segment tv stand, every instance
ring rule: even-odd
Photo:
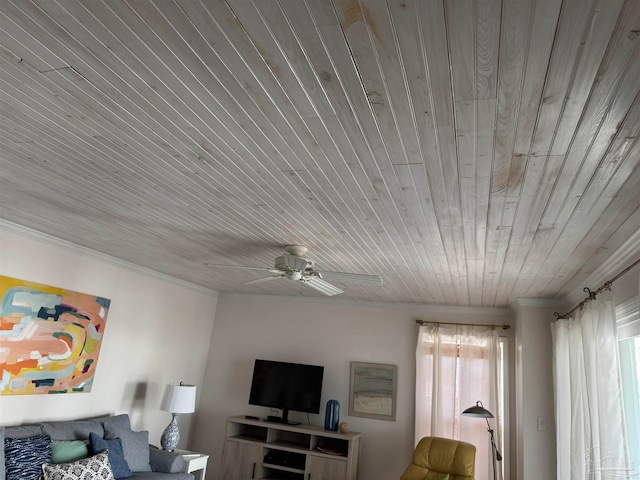
[[[296,422],[290,421],[284,418],[276,416],[267,416],[265,421],[276,423],[278,423],[290,425],[300,425],[300,422]]]
[[[340,433],[313,426],[294,426],[278,422],[248,419],[244,415],[227,418],[226,437],[222,457],[222,477],[226,480],[268,479],[279,480],[305,480],[309,479],[356,480],[361,437],[359,432]]]

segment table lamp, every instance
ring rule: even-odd
[[[502,456],[496,446],[494,438],[494,432],[489,425],[488,418],[494,418],[494,415],[489,411],[484,408],[481,401],[477,401],[475,406],[470,407],[463,411],[462,415],[479,418],[485,418],[490,436],[490,440],[492,451],[493,478],[496,480],[497,478],[496,461],[502,461]]]
[[[166,386],[159,408],[172,414],[172,418],[170,423],[161,435],[161,445],[164,450],[172,451],[177,447],[180,437],[177,422],[177,418],[179,414],[188,413],[193,413],[195,409],[196,389],[195,385],[190,385],[180,382],[179,384],[171,383]]]

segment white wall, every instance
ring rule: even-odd
[[[170,415],[158,409],[164,386],[172,381],[183,381],[201,386],[207,357],[217,300],[217,294],[147,272],[84,249],[23,228],[2,222],[0,226],[0,275],[8,276],[109,298],[111,302],[92,391],[88,393],[53,395],[0,396],[0,424],[9,425],[46,420],[72,419],[112,413],[130,413],[133,429],[150,431],[150,442],[158,444],[161,432],[169,422]],[[187,446],[193,416],[180,416],[181,446]]]
[[[222,294],[218,302],[211,346],[198,414],[198,421],[193,433],[193,448],[210,454],[209,470],[213,479],[220,479],[221,455],[225,433],[225,421],[228,416],[249,414],[265,417],[270,411],[266,408],[247,405],[254,359],[259,358],[323,365],[325,369],[322,404],[320,415],[310,415],[311,424],[323,426],[325,402],[329,399],[338,399],[341,407],[340,420],[349,422],[351,430],[363,433],[359,475],[360,480],[397,479],[409,463],[413,449],[415,355],[418,327],[414,320],[480,323],[511,323],[514,313],[506,309],[493,309],[415,306],[405,305],[399,306],[342,302],[331,299],[308,299],[247,296],[231,296]],[[398,365],[397,417],[395,422],[348,416],[348,393],[351,360]],[[306,415],[292,412],[290,419],[306,422]]]
[[[554,311],[564,311],[557,302],[537,300],[518,299],[516,323],[516,433],[517,455],[517,478],[528,480],[547,480],[556,478],[556,452],[552,358],[553,353],[550,324],[555,320]],[[538,428],[538,417],[542,417],[546,424],[541,432]]]

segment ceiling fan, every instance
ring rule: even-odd
[[[282,278],[298,282],[315,289],[328,296],[344,293],[341,289],[327,282],[327,280],[375,285],[383,285],[381,276],[374,275],[340,272],[320,271],[316,270],[314,261],[304,257],[308,249],[299,245],[288,245],[284,247],[285,253],[275,259],[275,268],[267,268],[227,265],[206,264],[217,266],[265,271],[271,273],[272,275],[241,283],[244,285]]]

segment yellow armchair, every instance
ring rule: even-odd
[[[474,445],[464,442],[445,438],[433,437],[426,437],[421,439],[414,451],[412,462],[403,473],[401,480],[474,480],[474,475],[476,448]]]

